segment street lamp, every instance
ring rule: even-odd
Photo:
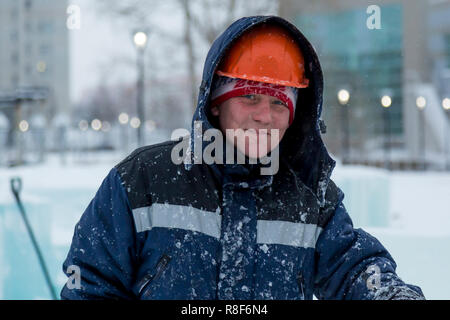
[[[444,98],[442,104],[442,105],[445,111],[446,109],[446,111],[450,110],[450,98]]]
[[[133,37],[133,40],[136,46],[140,48],[145,48],[147,41],[147,37],[146,33],[139,31],[141,32],[136,32]]]
[[[152,132],[154,129],[155,131],[156,125],[155,121],[151,120],[147,120],[145,124],[146,125],[146,129],[150,132]]]
[[[22,132],[27,132],[29,128],[29,125],[27,121],[25,120],[21,120],[19,124],[19,130]]]
[[[138,129],[138,131],[141,127],[141,121],[138,117],[135,117],[131,118],[130,122],[130,126],[135,129]]]
[[[91,126],[94,131],[99,131],[102,127],[102,123],[99,119],[95,119],[91,121]]]
[[[426,145],[425,129],[424,112],[427,102],[425,98],[426,97],[420,96],[416,98],[416,105],[419,110],[420,114],[420,125],[421,129],[420,145],[420,149],[422,153],[422,169],[425,170],[426,168]]]
[[[111,124],[107,121],[103,121],[101,125],[101,131],[105,132],[109,132],[111,129]]]
[[[444,132],[446,138],[444,143],[446,144],[445,150],[446,162],[446,170],[450,170],[450,159],[449,155],[450,151],[449,145],[450,135],[450,125],[447,114],[446,114],[450,109],[450,98],[444,98],[442,102],[442,108],[443,106],[445,112],[446,132]]]
[[[390,96],[388,95],[384,95],[381,99],[381,103],[384,108],[389,108],[391,106],[392,102],[392,100]]]
[[[349,91],[344,89],[341,89],[338,93],[338,98],[340,103],[343,105],[347,104],[349,100],[350,96]]]
[[[137,85],[137,113],[138,117],[141,121],[145,121],[144,98],[144,71],[145,66],[144,61],[144,54],[147,42],[147,35],[144,31],[134,32],[133,41],[135,46],[137,50],[137,72],[138,76]],[[144,142],[144,134],[143,127],[139,126],[137,131],[138,141],[138,145],[142,146]]]
[[[344,155],[343,157],[343,161],[344,165],[346,163],[348,158],[349,158],[349,147],[350,143],[349,138],[349,117],[347,104],[348,104],[350,98],[350,94],[348,90],[344,89],[342,89],[338,91],[337,96],[339,102],[343,107],[341,113],[342,125],[345,135],[343,142],[343,151]]]
[[[87,131],[89,127],[89,123],[85,120],[81,120],[78,125],[80,130],[84,132],[85,131]]]
[[[129,121],[129,116],[127,113],[123,112],[118,116],[118,120],[120,124],[121,130],[122,141],[122,145],[124,149],[124,153],[127,154],[128,152],[128,133],[129,129],[127,125]]]
[[[388,111],[391,106],[392,102],[392,98],[388,95],[383,95],[380,102],[381,102],[382,107],[386,110],[383,110],[384,134],[385,138],[384,144],[385,158],[385,164],[388,170],[392,169],[391,168],[390,157],[390,146],[391,140],[390,123],[390,119]]]
[[[121,113],[118,117],[119,123],[123,125],[127,124],[129,120],[129,116],[128,114],[123,112],[124,113]]]

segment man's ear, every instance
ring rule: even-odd
[[[212,115],[215,116],[219,116],[220,112],[219,110],[219,106],[217,105],[216,105],[210,108],[210,110]]]

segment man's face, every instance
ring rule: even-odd
[[[258,158],[263,157],[277,146],[281,140],[289,126],[289,119],[290,113],[288,107],[280,100],[272,96],[260,94],[254,94],[230,98],[220,105],[211,108],[212,115],[219,117],[219,122],[221,131],[226,134],[227,140],[235,145],[239,151],[251,158]],[[232,129],[235,137],[227,135],[227,129]]]

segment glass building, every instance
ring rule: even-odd
[[[349,156],[359,158],[363,157],[367,148],[379,147],[386,141],[385,136],[388,129],[391,134],[391,141],[400,140],[403,133],[402,112],[402,78],[403,66],[402,51],[403,47],[402,6],[398,4],[380,6],[383,17],[380,29],[369,29],[367,25],[369,16],[364,9],[349,9],[337,11],[301,14],[296,15],[293,21],[312,42],[318,52],[324,73],[324,107],[327,111],[323,115],[329,133],[324,138],[334,137],[342,141],[346,140],[343,135],[348,134],[352,152]],[[337,94],[340,89],[347,89],[351,95],[347,106],[341,106],[338,101]],[[382,95],[390,95],[392,103],[387,114],[388,128],[385,122],[384,109],[381,105],[381,99]],[[331,140],[329,144],[331,150],[342,149],[338,142]],[[348,123],[348,131],[340,129]],[[350,108],[350,112],[346,113],[341,108]]]
[[[324,73],[324,106],[322,116],[327,124],[328,134],[322,136],[328,148],[333,154],[356,163],[371,163],[376,165],[393,161],[400,167],[416,167],[419,162],[429,162],[433,166],[442,168],[442,160],[447,151],[446,131],[449,115],[442,107],[444,99],[450,97],[450,0],[381,0],[375,3],[357,0],[310,1],[302,0],[284,0],[280,2],[280,15],[295,23],[316,48]],[[345,107],[339,103],[337,93],[342,89],[348,90],[351,97]],[[421,96],[425,96],[426,106],[423,113],[416,101]],[[390,97],[387,101],[388,108],[382,107],[381,98],[386,95]],[[379,17],[379,27],[375,22]]]

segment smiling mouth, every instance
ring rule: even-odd
[[[259,135],[260,133],[260,131],[258,130],[266,130],[265,133],[265,134],[270,135],[271,135],[271,130],[267,129],[251,129],[246,128],[242,130],[247,131],[251,130],[254,131],[256,131]]]

